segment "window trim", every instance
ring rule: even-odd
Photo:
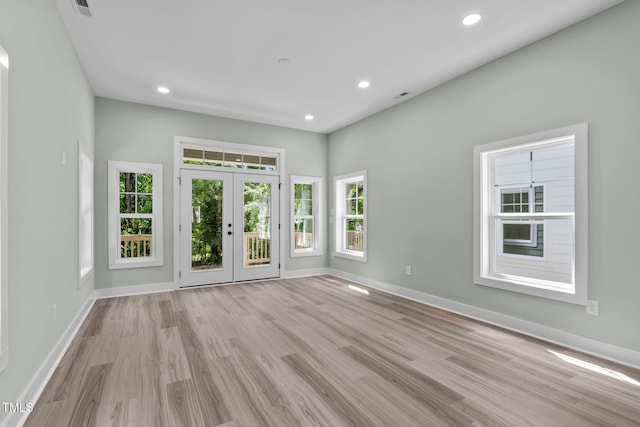
[[[95,268],[95,250],[94,252],[95,236],[94,219],[95,215],[94,194],[94,161],[92,156],[84,147],[80,141],[78,141],[78,242],[78,259],[79,281],[79,287],[85,283],[86,279]],[[88,212],[89,223],[86,225],[83,219],[85,216],[83,211],[84,205],[84,190],[88,190]],[[89,232],[89,247],[85,247],[83,236],[85,232]],[[83,265],[84,260],[83,256],[88,250],[90,254],[88,265]],[[89,170],[84,170],[86,165]],[[86,171],[90,175],[86,176]]]
[[[143,163],[108,160],[108,215],[109,269],[117,269],[163,266],[163,195],[162,191],[163,171],[162,164]],[[120,231],[119,176],[120,172],[139,173],[148,173],[153,175],[152,218],[152,256],[147,257],[129,258],[124,259],[120,257]]]
[[[364,262],[367,262],[367,234],[368,228],[367,224],[368,210],[367,206],[368,198],[367,171],[365,170],[334,177],[335,207],[335,220],[334,249],[333,256]],[[346,215],[346,201],[345,186],[350,183],[363,181],[363,210],[364,212],[362,216],[358,215],[357,218],[362,217],[363,223],[363,252],[361,253],[344,248],[344,235],[345,231],[344,220],[356,217],[352,215]]]
[[[588,298],[588,123],[583,123],[571,126],[480,145],[474,147],[474,284],[582,305],[586,305]],[[573,291],[563,290],[554,287],[553,283],[542,280],[522,280],[518,277],[506,275],[498,277],[489,273],[490,254],[492,249],[490,237],[492,233],[491,218],[500,217],[500,214],[492,214],[491,192],[489,188],[491,170],[487,165],[490,153],[511,148],[515,151],[519,149],[525,150],[554,144],[573,137],[574,155],[574,212],[570,213],[563,212],[555,213],[550,212],[521,214],[522,219],[569,218],[574,219]]]
[[[290,175],[290,257],[318,256],[322,255],[322,220],[323,222],[322,214],[323,210],[322,197],[322,177]],[[308,184],[312,185],[312,212],[310,216],[313,218],[314,228],[313,226],[314,243],[311,248],[299,249],[295,249],[295,222],[297,216],[294,211],[295,193],[295,184]]]
[[[9,341],[8,330],[8,265],[8,160],[7,156],[8,152],[8,85],[9,57],[6,51],[0,45],[0,371],[4,370],[9,362],[9,350],[8,345]]]

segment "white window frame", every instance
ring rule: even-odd
[[[0,46],[0,372],[9,364],[8,309],[8,218],[8,162],[7,158],[8,148],[8,84],[9,58],[7,52]]]
[[[339,257],[363,262],[367,262],[367,218],[368,212],[367,203],[368,199],[367,194],[367,170],[361,171],[334,177],[335,205],[335,210],[336,218],[335,222],[334,251],[333,255]],[[363,215],[346,215],[346,186],[359,181],[363,181]],[[353,218],[363,220],[363,251],[361,252],[346,249],[346,221]]]
[[[109,160],[108,165],[108,218],[109,224],[108,228],[109,236],[109,269],[117,269],[162,266],[163,262],[163,171],[162,164],[157,164],[117,161]],[[152,255],[147,257],[122,258],[120,250],[120,226],[119,181],[121,172],[141,174],[153,174],[152,217]]]
[[[323,210],[321,197],[322,191],[322,177],[301,176],[291,175],[290,180],[290,202],[291,206],[290,225],[290,257],[317,256],[322,255],[322,214]],[[300,216],[296,215],[295,208],[295,184],[312,185],[312,211],[311,215]],[[314,224],[313,229],[313,246],[309,248],[301,248],[297,249],[295,246],[295,225],[297,219],[312,219]]]
[[[587,305],[588,294],[588,123],[576,125],[490,143],[474,147],[474,284],[487,286],[582,305]],[[492,157],[510,151],[533,149],[565,143],[570,140],[574,148],[574,212],[553,213],[549,212],[520,214],[521,219],[541,220],[548,219],[572,219],[574,226],[573,280],[572,289],[564,289],[556,283],[519,276],[509,276],[492,273],[491,265],[497,246],[495,241],[501,236],[493,231],[491,226],[492,220],[503,215],[494,213],[495,202],[493,198],[493,174],[490,166]]]
[[[79,286],[81,286],[87,281],[85,280],[94,269],[94,225],[93,221],[94,215],[94,163],[92,157],[78,140],[78,230],[79,242],[78,246],[79,278]]]

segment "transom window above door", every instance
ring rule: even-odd
[[[274,171],[278,171],[278,157],[276,154],[262,153],[254,153],[231,149],[188,146],[184,146],[182,149],[183,164],[203,165],[216,167],[235,168],[254,170]]]

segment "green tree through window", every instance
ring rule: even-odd
[[[221,268],[222,264],[222,247],[223,225],[222,221],[223,185],[222,181],[199,179],[193,179],[192,184],[192,204],[193,208],[192,227],[192,268],[199,269]]]

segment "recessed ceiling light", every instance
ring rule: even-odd
[[[358,87],[363,88],[368,88],[370,86],[370,82],[368,81],[361,81],[358,83]]]
[[[472,13],[474,14],[467,15],[462,21],[463,25],[468,26],[474,25],[478,23],[481,19],[482,17],[481,15],[477,13]]]
[[[159,86],[158,88],[157,86],[157,91],[162,94],[166,94],[170,93],[170,92],[169,88],[163,86]]]
[[[308,115],[305,115],[305,120],[310,121],[314,119],[314,116],[310,114],[306,114]]]

